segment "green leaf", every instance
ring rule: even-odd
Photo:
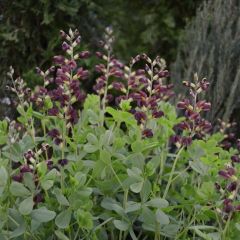
[[[48,190],[53,187],[54,183],[54,181],[52,180],[47,180],[43,179],[41,182],[41,187],[45,190],[47,191]]]
[[[63,211],[60,214],[59,213],[55,219],[55,223],[58,227],[59,228],[64,229],[68,227],[70,223],[71,219],[72,212],[70,212],[72,211],[68,209]]]
[[[130,226],[129,223],[126,222],[122,220],[114,220],[113,222],[115,227],[121,231],[125,231],[128,230],[129,226]]]
[[[32,212],[34,203],[33,200],[32,196],[31,196],[27,198],[21,202],[19,206],[19,210],[22,215],[28,215]]]
[[[144,182],[143,181],[141,182],[134,183],[130,185],[130,188],[132,192],[137,193],[141,192],[143,185]]]
[[[34,209],[31,214],[31,215],[34,220],[35,218],[35,220],[43,223],[44,222],[48,222],[55,218],[56,214],[54,211],[51,211],[44,207],[40,207],[42,208]]]
[[[10,186],[10,192],[15,196],[19,197],[23,197],[31,195],[31,192],[21,183],[13,181]]]
[[[106,164],[108,165],[111,164],[111,155],[108,151],[104,150],[101,150],[100,153],[100,160]]]
[[[15,239],[20,236],[24,234],[26,230],[25,224],[23,223],[21,223],[14,231],[10,233],[9,239]]]
[[[140,193],[141,198],[143,202],[146,202],[147,201],[152,190],[151,182],[147,179],[146,179],[143,184],[143,186]]]
[[[156,221],[161,225],[166,225],[170,223],[169,217],[161,210],[159,208],[156,213]]]
[[[87,139],[90,144],[94,145],[98,145],[98,140],[96,136],[94,134],[90,133],[87,135]]]
[[[78,210],[77,210],[76,214],[76,218],[80,228],[91,229],[93,228],[93,222],[92,215],[90,213],[80,209]]]
[[[57,230],[54,232],[56,236],[57,236],[59,240],[69,240],[69,239],[64,233],[59,230]]]
[[[55,188],[53,192],[56,197],[59,204],[65,206],[69,206],[69,202],[66,197],[62,194],[61,190],[57,188]]]
[[[164,208],[169,206],[169,204],[167,200],[160,198],[154,198],[144,204],[147,206],[148,206],[156,208]]]
[[[8,180],[8,174],[5,168],[5,167],[2,166],[0,169],[0,196],[1,196],[4,190]]]
[[[86,143],[88,144],[85,144],[83,150],[84,148],[84,151],[88,153],[92,153],[96,152],[99,148],[98,146],[90,144]]]
[[[86,174],[81,172],[77,172],[74,177],[76,180],[78,184],[78,185],[83,186],[85,183],[87,179],[87,175]]]

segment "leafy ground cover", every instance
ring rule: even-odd
[[[229,130],[232,124],[221,122],[218,133],[213,133],[211,124],[204,119],[204,113],[210,110],[211,104],[199,98],[200,93],[207,91],[209,84],[206,79],[199,79],[195,74],[193,82],[182,82],[189,91],[189,96],[173,104],[171,99],[174,95],[171,84],[167,84],[168,71],[164,60],[159,57],[151,59],[145,54],[141,54],[131,59],[128,66],[120,62],[112,53],[113,34],[111,28],[107,28],[100,51],[96,53],[100,63],[93,69],[85,69],[84,59],[91,57],[89,52],[80,50],[81,38],[77,30],[66,33],[61,31],[63,55],[54,57],[52,66],[45,71],[37,68],[37,72],[44,82],[32,92],[20,77],[15,79],[14,70],[10,68],[9,77],[13,80],[9,90],[15,92],[18,98],[16,105],[19,115],[18,120],[9,122],[5,120],[0,122],[0,227],[0,239],[60,239],[64,240],[89,239],[102,239],[120,240],[129,239],[208,239],[238,239],[240,229],[239,220],[239,155],[240,143]],[[88,78],[89,74],[97,75],[93,94],[87,94],[81,90],[81,82]]]

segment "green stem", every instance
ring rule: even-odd
[[[177,162],[180,156],[182,151],[183,151],[184,148],[182,147],[178,152],[176,157],[175,158],[170,174],[167,185],[165,189],[165,191],[163,195],[163,199],[165,199],[167,195],[172,182],[172,180],[175,170]]]

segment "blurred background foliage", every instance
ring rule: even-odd
[[[0,62],[0,98],[5,97],[6,73],[11,65],[14,67],[17,74],[22,76],[32,88],[39,82],[34,71],[36,65],[43,68],[48,66],[53,55],[60,53],[59,29],[67,30],[70,28],[79,28],[85,45],[88,44],[91,50],[97,49],[97,43],[101,38],[103,32],[106,26],[112,26],[114,30],[116,39],[115,44],[115,54],[121,59],[128,62],[131,56],[144,52],[154,55],[160,55],[166,59],[168,63],[172,62],[176,56],[177,47],[181,39],[183,30],[185,26],[194,15],[202,0],[183,0],[179,1],[171,0],[133,0],[129,1],[123,0],[29,0],[0,0]],[[3,103],[1,107],[3,110]]]

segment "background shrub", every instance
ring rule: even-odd
[[[212,103],[212,111],[208,114],[208,118],[216,124],[218,118],[239,122],[240,118],[239,111],[239,103],[240,72],[239,68],[240,58],[240,17],[239,13],[240,9],[239,1],[235,0],[227,1],[219,0],[213,1],[206,1],[201,8],[198,9],[196,17],[187,28],[183,36],[183,40],[180,45],[176,61],[172,66],[172,80],[177,84],[176,88],[178,92],[182,92],[181,80],[190,80],[195,72],[201,73],[201,77],[207,77],[211,83],[210,88],[205,97]]]

